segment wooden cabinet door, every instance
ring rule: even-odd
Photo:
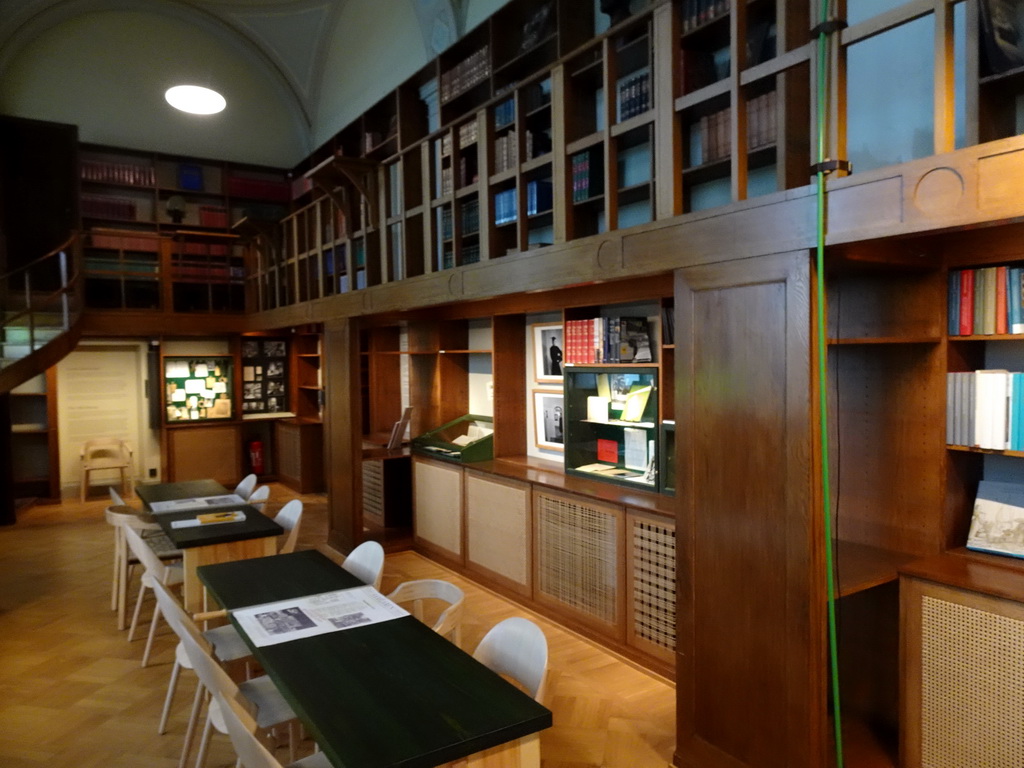
[[[677,765],[706,768],[815,768],[826,764],[825,623],[821,529],[812,494],[812,427],[810,259],[807,251],[684,269],[676,272],[675,295],[677,463],[678,515]]]

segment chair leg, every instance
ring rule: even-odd
[[[111,588],[111,610],[116,612],[119,602],[120,574],[120,538],[121,530],[120,526],[114,526],[113,574]]]
[[[122,630],[126,628],[126,606],[129,581],[129,574],[131,567],[128,561],[128,556],[126,548],[123,545],[121,553],[119,583],[119,594],[117,622],[118,629]]]
[[[206,758],[210,739],[213,728],[212,718],[208,707],[206,720],[196,757],[195,768],[204,768]]]
[[[197,681],[196,689],[183,743],[182,750],[179,760],[178,768],[185,768],[186,763],[190,752],[196,729],[198,723],[204,696],[204,688],[201,682]]]
[[[147,588],[144,580],[140,585],[132,620],[129,629],[128,640],[129,642],[133,640],[135,630],[137,626],[139,616],[144,595]]]
[[[80,502],[84,503],[86,499],[87,493],[89,472],[86,468],[82,468],[81,472],[80,489]]]
[[[166,734],[170,708],[173,700],[181,669],[181,665],[176,660],[173,666],[169,682],[162,713],[158,728],[158,734]]]
[[[160,606],[155,604],[152,616],[150,627],[141,665],[144,667],[147,666],[156,630],[161,614]]]

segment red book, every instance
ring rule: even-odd
[[[1008,333],[1008,312],[1007,307],[1008,285],[1008,267],[999,265],[996,269],[996,301],[995,334],[1004,334]]]
[[[966,269],[961,272],[960,293],[960,308],[959,335],[971,335],[973,331],[974,303],[974,279],[975,275],[974,270]]]
[[[597,461],[618,464],[618,443],[614,440],[598,438],[596,442],[597,444]]]

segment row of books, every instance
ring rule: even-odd
[[[534,130],[528,128],[525,133],[525,155],[527,160],[531,160],[552,151],[552,141],[550,133],[550,129],[538,130]]]
[[[195,255],[227,256],[230,252],[230,246],[225,244],[207,243],[186,241],[182,243],[178,244],[178,254]]]
[[[494,172],[498,173],[515,168],[518,164],[518,138],[516,130],[512,130],[498,137],[494,141]]]
[[[517,212],[516,191],[514,188],[495,193],[494,198],[494,221],[495,225],[503,225],[516,221],[518,215]]]
[[[449,101],[490,77],[491,72],[489,46],[486,45],[460,62],[450,69],[440,74],[440,96],[441,102]]]
[[[644,363],[653,361],[648,321],[643,317],[596,317],[591,319],[565,320],[563,361],[568,364],[624,363]]]
[[[461,226],[463,235],[470,235],[479,232],[479,205],[477,199],[473,199],[466,202],[461,209]]]
[[[572,190],[572,199],[574,203],[584,202],[596,196],[603,194],[604,185],[603,166],[603,156],[598,152],[592,152],[588,150],[571,156]]]
[[[228,212],[225,207],[221,206],[200,205],[198,209],[200,225],[207,227],[228,228]]]
[[[81,214],[86,217],[132,221],[137,220],[137,205],[135,201],[129,198],[125,198],[102,196],[93,196],[83,195],[80,199]]]
[[[777,105],[776,91],[772,90],[753,98],[747,102],[747,145],[750,150],[758,149],[776,143],[777,135],[776,104]]]
[[[81,180],[102,183],[121,184],[135,186],[155,187],[155,174],[153,166],[143,166],[134,164],[88,160],[81,160],[80,165]]]
[[[458,130],[459,144],[460,149],[464,149],[472,145],[477,141],[478,133],[478,124],[476,120],[472,120],[459,126]],[[439,140],[439,145],[440,157],[446,157],[452,155],[452,135],[446,132]]]
[[[510,98],[494,107],[493,110],[494,130],[500,130],[514,124],[516,119],[514,98]]]
[[[947,374],[946,440],[948,444],[996,450],[1024,451],[1024,373],[1001,370],[978,370],[970,372],[952,372]]]
[[[706,23],[722,16],[730,11],[730,0],[683,0],[682,13],[682,26],[684,34]]]
[[[618,85],[618,120],[623,121],[650,110],[653,106],[650,82],[650,71],[646,70],[635,75],[623,79]]]
[[[982,335],[1024,333],[1024,267],[995,266],[951,271],[949,277],[948,306],[948,335]]]
[[[90,235],[90,243],[93,248],[101,249],[146,252],[154,252],[159,251],[159,238],[132,235],[100,234],[93,231]]]
[[[527,216],[532,216],[549,211],[553,208],[553,194],[551,181],[547,180],[534,180],[527,183],[526,192],[526,212]]]
[[[731,153],[731,107],[723,109],[708,115],[701,116],[697,126],[700,151],[700,163],[705,164],[729,157]]]

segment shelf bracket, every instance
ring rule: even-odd
[[[267,244],[271,252],[271,261],[276,262],[280,253],[280,241],[281,231],[279,222],[265,219],[257,219],[245,216],[233,225],[232,229],[242,238],[262,238]]]
[[[345,185],[350,185],[363,197],[367,204],[371,226],[377,226],[379,209],[377,197],[377,174],[380,163],[363,158],[355,158],[342,155],[335,155],[305,174],[318,187],[327,194],[342,211],[348,223],[353,221],[349,197],[345,192]]]

